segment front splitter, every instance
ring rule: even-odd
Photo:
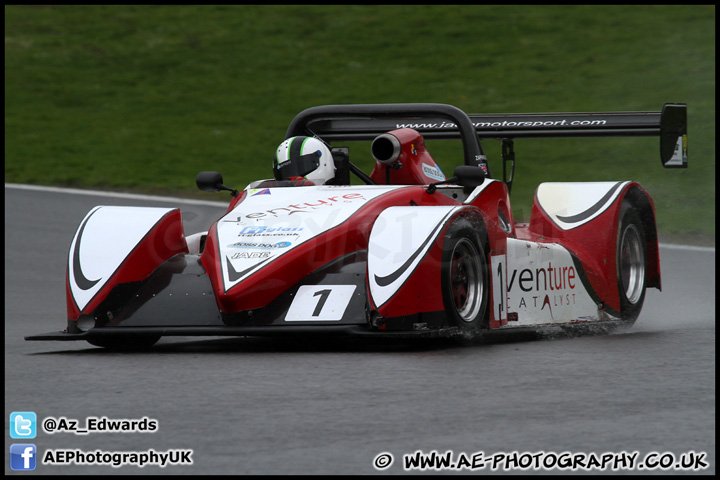
[[[454,327],[428,330],[400,331],[369,330],[361,325],[315,326],[308,325],[304,326],[245,326],[241,327],[225,326],[169,327],[110,327],[96,328],[80,333],[69,333],[65,331],[26,336],[25,341],[65,341],[82,340],[117,335],[202,336],[290,336],[294,335],[331,336],[340,336],[347,335],[392,338],[445,338],[454,336],[458,334],[458,329]]]

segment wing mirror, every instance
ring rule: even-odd
[[[429,194],[433,194],[437,189],[437,185],[446,184],[457,184],[466,187],[474,188],[482,184],[485,178],[485,172],[481,167],[462,165],[455,168],[453,177],[444,181],[438,182],[428,185],[426,192]]]
[[[199,172],[196,178],[196,184],[200,190],[209,192],[230,191],[233,197],[237,196],[240,193],[235,189],[229,188],[223,184],[223,176],[218,172],[208,171]]]

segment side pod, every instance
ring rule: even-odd
[[[433,247],[451,219],[466,207],[452,206],[425,206],[423,207],[392,207],[385,210],[376,220],[369,239],[368,258],[368,281],[371,304],[383,317],[396,317],[415,314],[422,311],[440,311],[444,309],[441,296],[440,277],[426,274],[439,269],[440,261],[438,249]]]
[[[593,290],[605,304],[618,312],[620,308],[617,286],[616,254],[618,245],[617,231],[621,207],[627,201],[639,210],[645,232],[647,259],[646,287],[661,288],[658,244],[653,203],[646,191],[636,182],[587,182],[541,183],[536,192],[529,228],[530,240],[540,239],[545,242],[556,241],[564,245],[577,257],[584,268],[586,277]]]
[[[66,288],[68,321],[76,321],[82,315],[92,314],[108,296],[115,286],[144,280],[165,261],[179,253],[188,253],[188,248],[184,237],[181,213],[179,209],[132,207],[98,206],[89,212],[80,225],[71,244],[67,268]]]

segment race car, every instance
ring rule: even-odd
[[[685,104],[665,104],[660,112],[469,115],[446,104],[368,104],[318,106],[302,111],[292,121],[276,154],[273,179],[253,182],[241,191],[225,186],[220,172],[200,172],[195,180],[202,191],[228,191],[233,195],[226,213],[205,231],[185,235],[180,208],[97,206],[82,220],[70,246],[66,277],[67,325],[65,331],[25,337],[29,340],[85,340],[94,345],[116,348],[148,347],[164,336],[237,336],[350,334],[381,337],[448,337],[473,343],[489,332],[558,325],[632,325],[640,313],[647,288],[661,288],[658,242],[653,200],[635,181],[543,183],[537,187],[528,224],[514,222],[510,198],[515,163],[514,138],[598,136],[659,136],[662,166],[669,168],[687,168],[687,116]],[[463,157],[450,178],[446,177],[426,147],[425,139],[461,140]],[[368,141],[375,166],[368,175],[350,161],[349,144]],[[486,138],[502,141],[502,178],[494,178],[481,144]]]

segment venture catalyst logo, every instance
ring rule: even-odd
[[[533,269],[527,268],[520,270],[513,270],[510,276],[508,284],[508,293],[512,292],[514,287],[518,287],[522,291],[516,299],[516,304],[511,305],[512,308],[522,309],[533,308],[543,310],[548,309],[551,316],[554,320],[553,307],[562,307],[575,305],[576,299],[576,288],[578,280],[577,273],[573,265],[558,265],[554,266],[551,261],[545,266]]]

